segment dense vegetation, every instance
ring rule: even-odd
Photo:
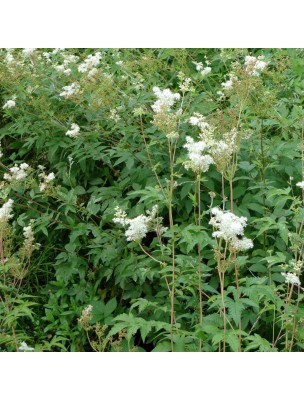
[[[304,311],[301,281],[304,239],[304,168],[303,145],[304,54],[302,49],[2,49],[0,53],[0,137],[1,141],[0,270],[0,351],[302,351],[304,344]]]

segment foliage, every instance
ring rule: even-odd
[[[1,147],[0,274],[0,351],[22,351],[24,341],[34,351],[301,351],[304,345],[304,314],[301,275],[303,267],[304,185],[303,128],[303,49],[2,49],[0,53],[0,133]],[[12,208],[8,213],[5,204],[13,199]]]

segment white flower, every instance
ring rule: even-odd
[[[51,53],[45,52],[42,53],[43,57],[45,57],[48,62],[51,62]]]
[[[210,127],[210,125],[205,121],[206,117],[198,113],[194,113],[194,116],[190,117],[189,119],[189,123],[193,126],[197,126],[201,129],[205,129]]]
[[[12,54],[9,52],[8,52],[5,57],[5,60],[7,64],[12,64],[14,62],[14,58]]]
[[[302,189],[304,189],[304,181],[300,182],[299,182],[295,185],[301,188]]]
[[[247,224],[247,217],[238,217],[234,214],[228,211],[223,211],[216,207],[211,209],[211,213],[215,216],[211,219],[210,223],[213,227],[217,229],[217,231],[213,233],[213,237],[221,237],[227,240],[232,239],[239,235],[243,236],[244,232],[244,228]]]
[[[89,305],[85,307],[82,312],[82,318],[87,318],[91,319],[92,315],[93,307],[92,305]]]
[[[79,93],[80,89],[80,87],[78,83],[73,82],[71,85],[66,86],[62,88],[63,91],[58,95],[65,98],[68,98],[74,95]]]
[[[54,67],[56,71],[61,72],[63,72],[65,68],[64,65],[55,65]]]
[[[151,106],[153,110],[155,113],[166,112],[170,111],[171,107],[173,106],[176,101],[180,100],[180,94],[176,93],[173,93],[168,89],[161,90],[157,87],[153,87],[153,91],[158,100]]]
[[[7,109],[5,108],[9,109],[12,108],[16,106],[16,104],[15,100],[11,100],[13,99],[9,100],[4,104],[3,109]]]
[[[179,86],[180,90],[183,92],[187,92],[191,90],[191,78],[187,77],[183,79],[182,80],[182,81]]]
[[[66,66],[70,64],[76,63],[78,61],[79,57],[75,55],[71,54],[63,54],[63,62],[64,66]]]
[[[231,241],[231,247],[237,251],[245,251],[249,249],[253,248],[253,243],[251,239],[246,238],[238,239],[237,237],[233,237]]]
[[[128,220],[129,228],[126,230],[125,235],[127,239],[127,241],[141,241],[146,235],[148,231],[147,222],[148,224],[149,219],[150,218],[143,215],[139,215],[138,217]]]
[[[211,208],[211,213],[213,216],[210,220],[209,224],[210,224],[217,230],[211,235],[216,238],[221,238],[230,244],[231,249],[238,251],[245,251],[253,247],[253,242],[249,239],[245,237],[241,237],[244,235],[244,229],[247,224],[247,218],[243,217],[239,217],[229,211],[222,211],[217,207]]]
[[[77,124],[73,123],[71,126],[71,129],[66,132],[66,136],[72,137],[73,138],[78,137],[80,134],[80,128]]]
[[[257,58],[253,56],[246,56],[245,58],[245,62],[246,70],[247,74],[253,76],[260,76],[260,73],[267,67],[268,63],[262,60],[265,58],[262,56],[260,56]]]
[[[119,62],[118,60],[115,64],[119,66],[122,66],[123,65],[123,61],[121,59]]]
[[[29,167],[30,166],[26,163],[22,163],[20,166],[21,169],[24,170],[28,169]]]
[[[102,57],[100,52],[96,52],[95,55],[89,55],[84,61],[84,62],[79,65],[78,70],[79,72],[84,73],[99,65],[101,58]]]
[[[26,344],[27,343],[23,341],[22,343],[21,341],[21,346],[19,347],[19,351],[34,351],[35,349],[31,347],[30,347]]]
[[[125,226],[129,223],[125,222],[127,221],[127,216],[126,212],[121,209],[117,206],[116,208],[115,206],[115,218],[113,220],[114,223],[119,223],[123,226]]]
[[[52,54],[56,54],[61,52],[62,51],[66,49],[64,48],[54,48],[52,52]]]
[[[18,181],[22,180],[26,178],[28,174],[29,165],[27,163],[23,163],[19,166],[18,167],[16,163],[15,166],[10,168],[9,169],[11,173],[5,173],[4,175],[4,179],[8,181]]]
[[[39,186],[40,191],[44,191],[50,186],[49,183],[55,179],[55,174],[52,172],[47,175],[45,174],[47,173],[43,172],[38,175],[41,179]]]
[[[203,63],[201,62],[194,62],[192,63],[196,66],[196,70],[198,71],[201,71],[203,68]]]
[[[204,77],[210,73],[211,73],[212,70],[211,67],[206,67],[201,71],[201,75]]]
[[[34,234],[33,233],[32,227],[33,226],[29,225],[23,228],[23,234],[26,239],[32,238]]]
[[[40,183],[39,186],[39,190],[42,192],[46,190],[47,185],[44,183]]]
[[[23,54],[27,57],[31,56],[35,52],[36,48],[24,48],[22,51]]]
[[[13,217],[13,214],[11,214],[14,201],[11,199],[10,199],[5,203],[4,203],[2,207],[0,209],[0,222],[6,222]]]
[[[292,285],[301,286],[301,283],[298,276],[296,274],[287,272],[287,273],[282,272],[281,274],[285,277],[285,283],[292,284]]]
[[[49,183],[50,182],[55,179],[55,175],[53,172],[45,176],[45,182]]]
[[[110,119],[116,122],[116,123],[121,119],[119,115],[118,116],[118,112],[117,109],[111,109],[110,111],[110,115],[109,119]]]
[[[132,219],[127,218],[126,212],[122,210],[118,207],[115,208],[115,217],[112,222],[119,223],[124,227],[128,227],[125,232],[125,234],[127,241],[133,241],[140,242],[146,235],[150,231],[155,231],[159,234],[163,233],[166,229],[161,225],[162,219],[161,217],[157,217],[158,207],[157,206],[153,206],[151,211],[147,211],[148,216],[140,215]]]
[[[195,173],[205,172],[209,170],[210,165],[214,163],[213,158],[209,155],[203,153],[207,146],[205,141],[201,141],[195,142],[191,137],[187,136],[186,139],[186,143],[183,147],[188,150],[188,155],[189,161],[185,162],[185,169],[192,169]]]
[[[233,86],[233,82],[232,80],[228,80],[228,81],[222,83],[221,86],[226,90],[231,90]]]
[[[94,78],[94,77],[98,71],[98,69],[96,68],[92,68],[88,73],[87,77],[88,76],[90,78]]]

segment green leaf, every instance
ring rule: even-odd
[[[245,308],[245,307],[241,300],[238,299],[234,301],[235,300],[230,299],[226,299],[226,301],[228,309],[228,314],[234,321],[237,326],[241,319],[241,316],[242,312]]]

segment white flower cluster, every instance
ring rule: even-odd
[[[55,67],[56,71],[61,72],[67,75],[70,75],[71,73],[71,68],[69,68],[69,65],[77,62],[79,58],[78,56],[71,54],[66,54],[64,53],[62,54],[63,58],[63,63],[59,65],[54,65],[54,69]],[[49,56],[49,53],[45,53],[48,54]],[[45,54],[44,52],[43,54]]]
[[[201,132],[199,136],[200,140],[199,144],[205,143],[205,153],[208,153],[211,157],[219,172],[224,173],[228,166],[234,152],[238,150],[239,142],[239,133],[236,128],[234,128],[220,136],[221,140],[218,140],[218,135],[216,135],[216,129],[208,123],[206,122],[206,118],[202,115],[198,113],[194,113],[192,117],[190,117],[189,122],[192,126],[198,126]],[[183,147],[189,148],[189,143],[194,141],[188,138],[187,139],[188,144]],[[199,148],[197,147],[197,152],[199,155]],[[197,156],[192,157],[197,159]],[[195,151],[195,148],[192,150]]]
[[[71,69],[69,68],[67,68],[63,65],[55,65],[54,68],[55,68],[57,72],[61,72],[67,75],[70,75],[71,71]]]
[[[197,71],[201,71],[204,67],[202,62],[194,62],[193,60],[193,64],[197,67],[196,68]]]
[[[80,136],[80,128],[77,124],[73,123],[71,126],[70,131],[69,129],[66,133],[66,137],[67,136],[74,138]]]
[[[117,109],[112,109],[110,110],[110,114],[109,119],[110,119],[117,123],[121,118],[118,113],[118,109],[116,108]]]
[[[78,83],[73,82],[71,85],[66,86],[62,88],[62,92],[58,95],[65,98],[69,98],[73,96],[74,95],[78,94],[80,91],[80,87]]]
[[[13,217],[12,210],[13,205],[14,201],[11,199],[10,199],[5,203],[4,203],[2,207],[0,209],[0,222],[6,222]]]
[[[100,52],[96,52],[95,55],[89,55],[84,61],[84,62],[79,65],[78,70],[79,72],[83,73],[94,70],[99,64],[102,56]]]
[[[186,139],[186,143],[183,147],[188,150],[188,154],[189,160],[185,164],[185,168],[193,170],[196,173],[204,172],[208,171],[210,165],[214,163],[213,158],[207,154],[203,154],[207,147],[206,142],[202,141],[195,142],[191,137],[187,136]]]
[[[55,178],[55,174],[52,172],[47,175],[45,172],[43,172],[38,175],[40,177],[41,181],[39,185],[40,192],[41,191],[45,191],[48,187],[51,181],[52,182]],[[44,169],[44,168],[45,167],[41,168]]]
[[[187,92],[191,91],[191,78],[187,77],[182,76],[184,75],[180,75],[181,77],[181,84],[180,82],[179,87],[181,91],[182,92]]]
[[[204,77],[210,73],[211,73],[212,70],[211,67],[208,66],[206,67],[205,68],[201,70],[201,74],[203,78]]]
[[[29,347],[26,342],[23,341],[18,349],[20,351],[33,351],[36,350],[32,347]]]
[[[27,57],[29,57],[33,55],[36,49],[37,48],[24,48],[22,51],[23,55]]]
[[[204,77],[209,74],[212,70],[211,67],[207,66],[205,68],[202,62],[193,62],[194,65],[195,63],[196,69],[196,70],[201,72],[202,77]]]
[[[15,61],[14,57],[11,53],[11,50],[9,49],[7,49],[7,54],[5,56],[5,61],[7,64],[11,64]]]
[[[238,251],[245,251],[253,247],[253,242],[249,239],[245,237],[241,238],[244,234],[244,229],[247,224],[247,217],[238,217],[234,214],[228,211],[223,211],[216,207],[211,209],[212,218],[211,218],[209,223],[217,230],[213,233],[213,237],[218,238],[222,238],[229,243],[232,249]]]
[[[24,227],[23,230],[23,235],[25,238],[24,244],[24,248],[31,252],[35,249],[39,249],[41,244],[35,243],[34,233],[32,227],[33,220],[31,220],[29,225]]]
[[[257,58],[253,56],[246,56],[245,59],[246,72],[248,75],[255,76],[260,76],[261,72],[263,72],[267,66],[268,64],[267,62],[263,61],[265,57],[261,56],[257,57]]]
[[[237,149],[237,135],[238,133],[235,127],[230,131],[226,132],[223,136],[223,140],[216,141],[211,139],[209,143],[210,147],[210,153],[213,157],[219,171],[223,172],[227,165],[232,155]]]
[[[298,276],[296,274],[288,272],[286,273],[282,272],[281,275],[285,277],[285,283],[298,286],[301,286],[301,283]]]
[[[23,163],[19,166],[18,167],[16,163],[15,166],[10,168],[9,169],[11,173],[5,173],[4,175],[4,179],[8,181],[19,181],[24,179],[27,177],[29,170],[30,167],[29,166],[27,163]]]
[[[297,261],[293,260],[289,262],[291,263],[290,264],[294,271],[295,272],[300,273],[304,266],[304,262],[300,260]]]
[[[234,76],[231,76],[229,80],[225,82],[224,82],[220,85],[222,86],[224,90],[228,91],[232,90],[234,86],[238,83],[238,78]]]
[[[295,185],[301,188],[302,189],[304,189],[304,181],[300,182],[299,182]]]
[[[162,90],[158,87],[154,87],[153,90],[154,93],[157,98],[157,101],[151,106],[154,112],[157,113],[168,112],[174,104],[176,101],[180,100],[180,94],[176,93],[172,93],[170,89],[166,89]]]
[[[16,100],[15,102],[16,98],[14,96],[13,98],[9,100],[3,105],[3,109],[10,109],[15,107],[16,105]]]
[[[91,317],[93,309],[93,306],[91,305],[89,305],[83,309],[82,313],[82,317],[86,318]]]
[[[127,241],[133,241],[140,242],[146,235],[149,231],[154,230],[160,234],[164,232],[167,229],[161,226],[162,218],[157,217],[158,207],[157,205],[153,206],[151,211],[147,211],[148,216],[142,215],[142,214],[132,219],[127,218],[127,214],[117,206],[115,209],[115,217],[113,220],[114,223],[120,223],[124,227],[129,226],[125,233]]]
[[[190,117],[189,122],[192,126],[197,126],[201,129],[209,128],[210,125],[205,121],[206,119],[207,118],[198,113],[194,113],[194,116]]]

